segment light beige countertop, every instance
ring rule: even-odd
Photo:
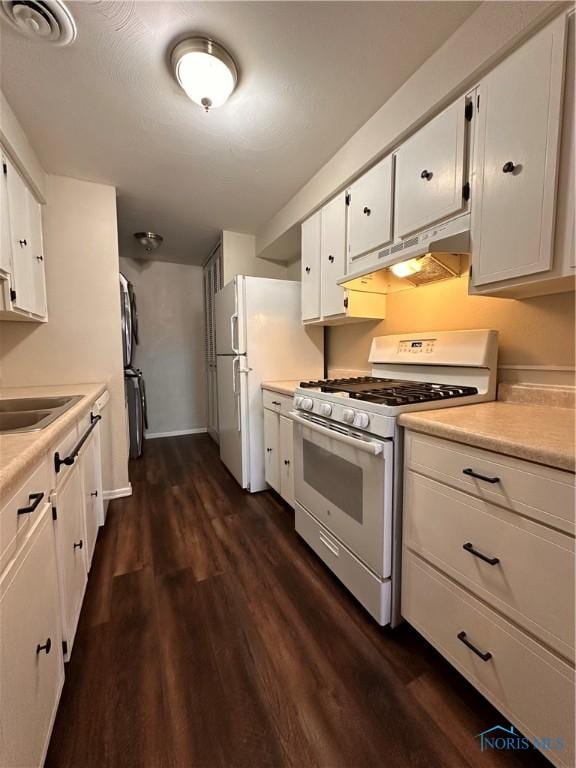
[[[571,472],[575,472],[575,413],[574,409],[525,403],[497,401],[421,412],[408,413],[400,415],[398,421],[401,426],[419,432],[482,448]]]
[[[264,389],[288,396],[293,396],[296,388],[301,384],[299,383],[307,377],[304,377],[304,379],[292,380],[268,381],[263,381],[260,388]]]
[[[21,433],[0,434],[0,503],[6,503],[46,452],[63,437],[71,427],[87,413],[94,402],[106,389],[105,383],[92,383],[49,386],[21,387],[0,388],[0,399],[15,398],[83,395],[83,397],[53,422],[41,430]]]

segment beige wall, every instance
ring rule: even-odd
[[[380,322],[361,323],[328,328],[328,366],[332,369],[369,369],[368,356],[372,337],[380,335],[440,330],[487,328],[499,330],[499,357],[500,377],[507,380],[540,381],[547,383],[573,383],[573,373],[575,362],[575,293],[558,294],[519,301],[508,299],[467,296],[468,277],[464,277],[410,290],[387,296],[387,319]]]
[[[107,414],[111,428],[108,432],[109,445],[105,446],[104,487],[109,491],[129,488],[126,440],[118,274],[119,270],[115,191],[113,187],[49,175],[46,180],[47,203],[44,214],[45,259],[49,321],[45,324],[6,322],[1,324],[0,336],[3,382],[4,386],[106,382],[111,396]]]
[[[142,369],[146,386],[149,425],[148,436],[202,430],[206,428],[206,376],[204,356],[203,273],[201,267],[182,264],[120,258],[121,271],[134,285],[138,309],[140,344],[135,347],[134,364]]]
[[[301,260],[299,259],[291,263],[287,268],[287,279],[292,280],[296,280],[301,281]]]
[[[226,231],[222,235],[223,261],[223,284],[225,285],[237,275],[242,275],[282,279],[286,279],[287,273],[286,265],[256,257],[255,236]]]

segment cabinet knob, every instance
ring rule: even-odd
[[[334,262],[335,258],[333,255],[329,255],[328,258],[329,262],[332,263]]]
[[[284,463],[286,466],[290,465],[290,461],[285,459],[284,462]]]
[[[36,650],[36,654],[38,654],[43,651],[48,655],[50,652],[52,643],[50,638],[47,638],[45,644],[38,644]]]
[[[311,270],[310,267],[307,266],[305,269],[305,271],[308,275],[309,274]]]
[[[90,493],[91,497],[96,497],[98,496],[98,492],[97,490],[93,492]]]
[[[517,166],[511,161],[507,161],[503,166],[502,169],[503,173],[513,173]]]
[[[43,257],[42,255],[38,255],[37,257],[36,255],[36,259],[40,262],[43,261]]]
[[[79,549],[81,550],[83,547],[83,540],[80,540],[80,541],[76,543],[76,541],[73,545],[74,550]]]
[[[21,247],[27,246],[27,241],[26,239],[22,239],[18,241]]]
[[[269,447],[265,450],[269,453],[273,452],[272,451],[272,448]]]
[[[362,212],[368,216],[370,216],[371,212],[371,210],[369,207],[365,206]]]
[[[421,178],[430,181],[433,175],[433,173],[432,172],[425,169],[421,172],[420,176]]]

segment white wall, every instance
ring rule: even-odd
[[[206,429],[206,376],[204,356],[203,278],[202,267],[181,264],[120,258],[120,269],[134,285],[138,309],[140,343],[135,349],[134,364],[143,371],[147,394],[149,427],[148,437],[170,433],[202,430]]]
[[[287,275],[286,265],[259,258],[256,255],[256,244],[254,236],[227,231],[223,231],[222,236],[223,262],[223,284],[225,285],[237,275],[282,279],[286,279]]]
[[[299,231],[298,224],[357,176],[467,88],[473,86],[478,79],[516,44],[530,34],[538,24],[570,6],[566,2],[484,2],[464,23],[346,143],[275,216],[266,223],[257,234],[256,251],[260,256],[273,256],[291,261],[298,253]]]
[[[118,275],[119,267],[115,188],[109,186],[56,176],[46,176],[47,204],[43,212],[45,255],[49,321],[44,324],[2,322],[0,338],[4,386],[105,382],[110,393],[108,411],[111,427],[108,433],[110,442],[104,450],[104,488],[110,492],[129,489],[128,477]]]

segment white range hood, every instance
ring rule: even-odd
[[[460,275],[465,262],[462,257],[470,255],[470,213],[465,214],[424,231],[399,240],[378,252],[376,264],[372,257],[370,266],[339,278],[337,283],[350,290],[378,293],[390,293],[413,286],[428,284]],[[417,260],[419,269],[406,277],[398,277],[391,272],[390,267],[409,260]]]

